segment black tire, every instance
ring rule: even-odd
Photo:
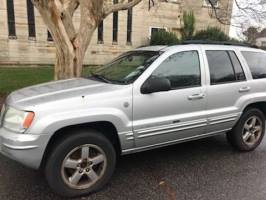
[[[109,181],[114,171],[116,163],[116,153],[114,147],[110,141],[100,133],[94,130],[80,130],[73,133],[65,139],[56,144],[53,149],[47,160],[44,171],[48,183],[51,188],[58,194],[62,196],[69,197],[74,197],[87,195],[100,189]],[[76,189],[71,188],[64,180],[66,180],[62,174],[61,168],[66,156],[74,149],[83,145],[88,145],[86,144],[98,146],[104,153],[105,159],[104,171],[101,175],[101,178],[88,188]],[[78,171],[74,169],[72,170]],[[85,174],[85,167],[84,172]]]
[[[258,147],[262,140],[264,136],[265,132],[265,117],[264,115],[259,109],[255,108],[250,108],[244,111],[244,112],[237,123],[231,131],[227,133],[227,139],[232,146],[237,150],[246,152],[251,151],[252,151]],[[258,122],[257,123],[261,121],[261,132],[262,133],[258,134],[256,141],[255,139],[254,142],[249,144],[246,140],[246,143],[244,139],[244,134],[243,136],[245,130],[244,127],[247,122],[248,124],[248,120],[252,120],[252,116],[253,117],[257,118]]]

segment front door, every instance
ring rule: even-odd
[[[140,90],[141,86],[145,81],[145,79],[141,82],[135,83],[133,89],[133,127],[135,138],[137,148],[143,148],[151,146],[162,145],[174,142],[176,142],[185,138],[193,138],[205,133],[207,122],[205,113],[206,105],[205,80],[204,71],[202,68],[202,59],[200,49],[189,47],[187,49],[182,51],[170,52],[164,53],[158,60],[158,64],[151,66],[148,76],[146,73],[146,79],[152,76],[166,78],[170,80],[171,86],[171,91],[158,92],[150,94],[142,94]]]

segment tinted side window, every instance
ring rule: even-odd
[[[174,54],[169,57],[153,72],[152,76],[162,77],[166,78],[170,80],[172,89],[188,87],[200,86],[201,84],[200,65],[199,56],[197,51],[188,51],[184,52],[181,52]]]
[[[244,57],[247,62],[252,74],[254,80],[255,79],[266,78],[266,53],[253,52],[243,51],[242,53]]]
[[[236,55],[233,51],[228,51],[229,54],[233,65],[234,67],[235,72],[236,80],[240,81],[242,80],[246,80],[245,74],[242,67],[240,62]]]
[[[234,70],[230,59],[227,52],[225,51],[216,50],[214,51],[206,51],[206,53],[209,65],[210,74],[211,80],[211,84],[217,84],[221,83],[232,82],[236,80],[235,77]]]

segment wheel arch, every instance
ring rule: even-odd
[[[243,110],[243,113],[247,110],[251,108],[256,108],[262,111],[265,117],[266,117],[266,101],[260,101],[256,102],[253,102],[245,106]]]
[[[108,121],[98,121],[94,122],[91,122],[73,125],[68,126],[60,128],[61,129],[56,130],[49,140],[44,152],[41,163],[40,168],[44,167],[47,160],[55,145],[64,139],[64,138],[71,137],[72,132],[76,131],[79,129],[83,129],[81,130],[88,129],[93,129],[98,131],[105,137],[113,144],[116,151],[117,155],[121,155],[122,150],[121,149],[121,145],[117,129],[114,124]]]

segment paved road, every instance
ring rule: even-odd
[[[240,153],[233,151],[226,141],[224,135],[203,140],[186,143],[164,148],[122,157],[119,162],[115,173],[109,185],[99,192],[83,199],[94,200],[108,200],[112,199],[117,200],[144,200],[148,199],[155,200],[243,200],[266,200],[266,139],[256,151],[249,153]],[[26,168],[12,161],[0,156],[0,200],[35,199],[62,199],[54,194],[48,187],[41,174]]]

